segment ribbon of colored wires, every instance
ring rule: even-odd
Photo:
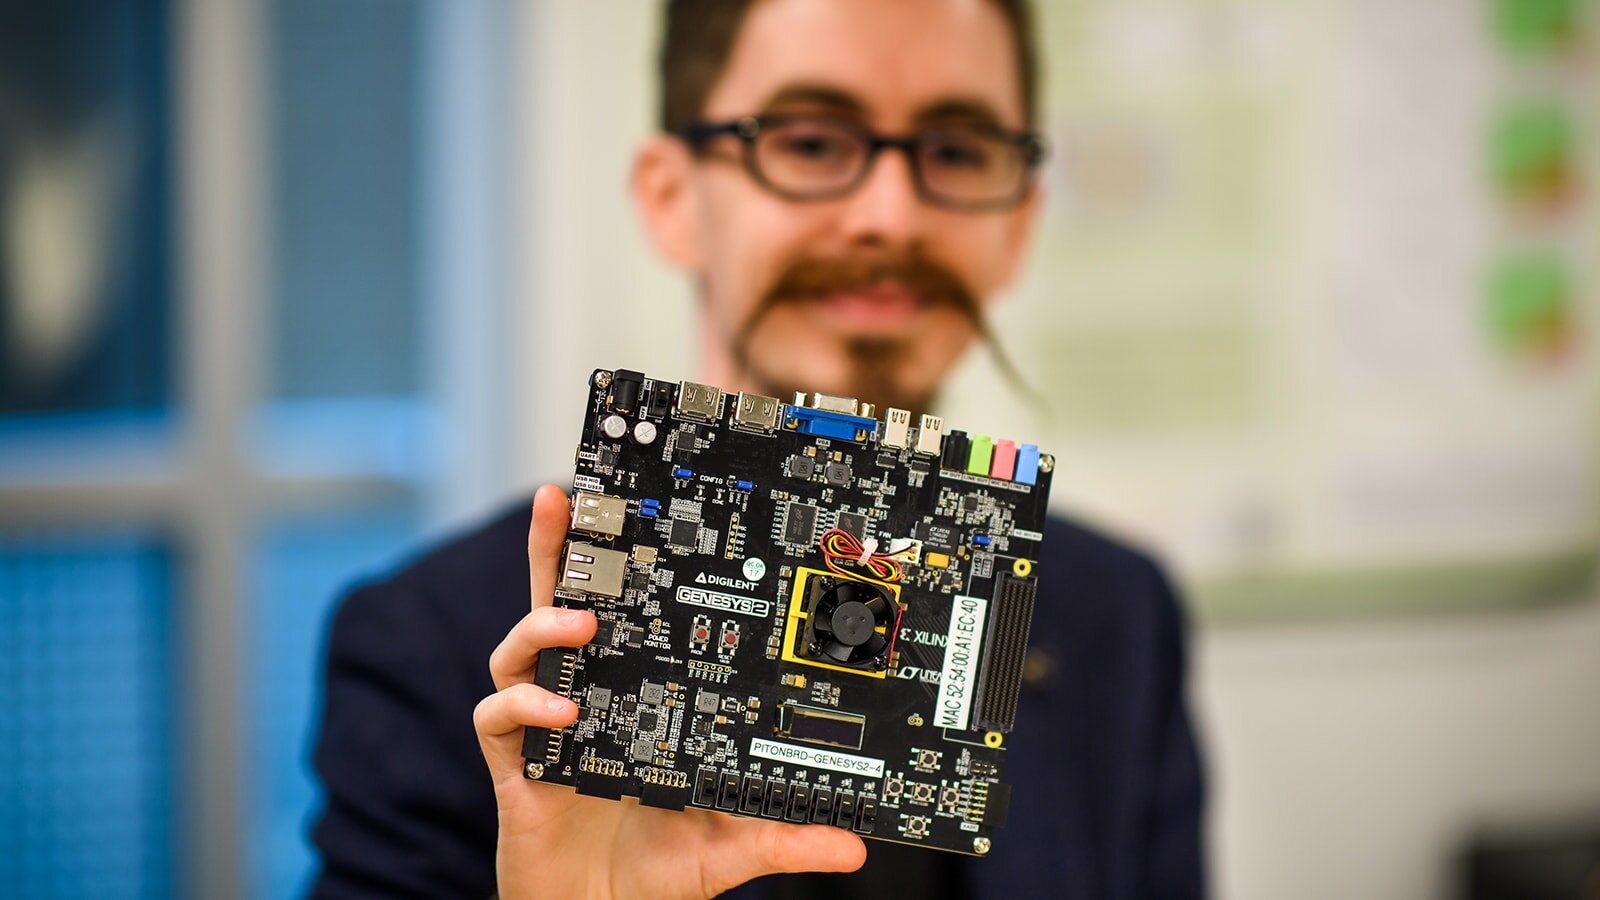
[[[898,582],[904,574],[899,561],[889,554],[876,552],[866,553],[866,548],[854,535],[840,528],[830,528],[821,535],[820,543],[825,563],[830,571],[848,577],[866,577],[863,572],[846,570],[840,567],[840,563],[848,563],[869,573],[871,577],[884,582]]]

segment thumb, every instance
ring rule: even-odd
[[[861,838],[846,830],[827,825],[801,825],[717,816],[740,832],[735,840],[728,842],[730,852],[717,854],[706,874],[714,893],[724,891],[751,879],[774,873],[812,872],[853,872],[866,861],[866,848]]]

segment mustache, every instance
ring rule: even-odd
[[[1017,394],[1042,408],[1045,398],[1023,378],[991,327],[976,294],[955,272],[917,252],[902,255],[828,259],[802,256],[788,265],[765,293],[733,337],[731,349],[734,362],[741,371],[755,373],[749,354],[750,340],[767,315],[784,304],[854,290],[868,290],[886,283],[898,284],[929,305],[952,307],[967,319],[977,337],[990,353],[1002,377]]]
[[[836,259],[799,258],[787,266],[760,299],[735,336],[733,349],[735,362],[746,368],[748,344],[754,332],[769,313],[781,305],[836,293],[867,290],[890,282],[902,287],[926,303],[951,307],[962,313],[981,335],[988,329],[975,293],[951,270],[919,254],[909,254],[904,256]]]
[[[908,256],[829,260],[801,259],[787,267],[766,295],[775,303],[785,299],[815,297],[837,292],[868,289],[887,282],[898,284],[919,297],[933,303],[943,303],[966,310],[975,315],[978,305],[974,292],[948,268],[919,255]]]

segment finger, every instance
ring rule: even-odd
[[[570,508],[564,491],[557,485],[547,484],[540,487],[535,496],[528,537],[528,554],[532,608],[551,606],[561,551],[570,516]]]
[[[579,647],[594,637],[597,622],[593,613],[586,610],[546,607],[533,609],[515,625],[490,655],[489,669],[497,691],[532,678],[539,651],[550,647]]]
[[[510,686],[486,697],[475,708],[473,716],[474,726],[480,737],[487,738],[510,734],[528,726],[551,728],[563,728],[576,720],[578,709],[575,702],[531,683],[522,683]]]
[[[720,816],[739,832],[734,842],[738,852],[717,854],[716,861],[720,864],[711,877],[713,884],[707,885],[714,893],[727,890],[746,881],[769,874],[796,872],[853,872],[866,861],[866,849],[863,841],[852,832],[826,825],[798,825]]]
[[[758,857],[764,860],[770,872],[848,872],[855,871],[865,862],[866,850],[863,840],[849,831],[825,825],[794,825],[779,823],[763,823],[764,829],[752,838]]]

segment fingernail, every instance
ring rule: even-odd
[[[563,697],[556,695],[549,695],[546,700],[547,708],[554,712],[564,711],[568,706],[570,701]]]
[[[585,616],[585,612],[581,610],[571,609],[563,609],[559,616],[559,624],[567,626],[571,626],[579,624]]]

